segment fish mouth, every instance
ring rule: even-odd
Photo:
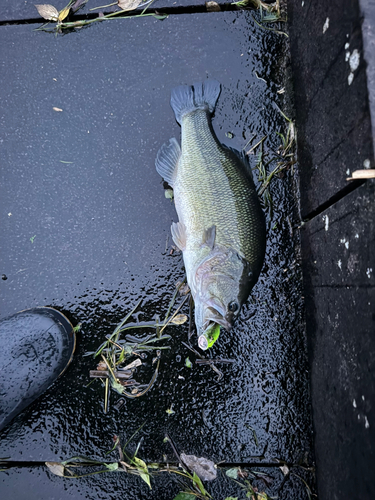
[[[205,320],[203,326],[201,335],[205,333],[208,329],[212,328],[212,327],[214,323],[218,324],[228,331],[232,328],[232,324],[227,320],[221,312],[217,311],[216,307],[215,309],[211,308],[207,309],[207,313],[205,316]]]

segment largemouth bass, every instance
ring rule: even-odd
[[[209,348],[205,332],[212,331],[216,323],[229,331],[240,312],[260,274],[265,252],[265,220],[255,188],[250,167],[244,154],[229,148],[219,142],[212,127],[211,120],[222,86],[216,81],[207,79],[204,83],[191,86],[181,86],[172,90],[171,103],[176,119],[181,126],[181,148],[175,137],[160,148],[155,162],[157,171],[173,189],[176,209],[180,221],[172,224],[171,230],[174,243],[182,250],[188,283],[194,300],[195,310],[195,322],[199,339],[198,344],[203,349]]]

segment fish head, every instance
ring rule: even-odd
[[[232,250],[221,252],[214,252],[199,265],[195,273],[194,280],[194,286],[192,289],[195,307],[195,320],[197,331],[199,337],[215,323],[229,331],[239,315],[242,306],[248,297],[255,281],[248,262],[236,252]]]

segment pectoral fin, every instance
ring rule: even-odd
[[[174,180],[174,173],[180,157],[181,155],[181,150],[180,146],[175,138],[170,139],[168,144],[164,144],[158,151],[155,163],[156,169],[163,179],[173,188]]]
[[[172,224],[171,228],[172,238],[177,247],[182,251],[184,251],[186,247],[186,229],[184,224],[180,222],[176,223],[172,223]]]
[[[216,235],[216,226],[214,225],[209,228],[203,231],[202,245],[206,245],[211,249],[213,249],[215,241]]]

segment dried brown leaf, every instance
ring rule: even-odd
[[[103,371],[107,370],[107,365],[104,363],[106,362],[100,361],[98,365],[97,366],[97,370],[99,371]]]
[[[204,4],[206,4],[206,8],[207,12],[220,12],[221,10],[221,9],[220,5],[216,2],[211,0],[212,1],[208,1]]]
[[[45,462],[46,467],[47,466],[51,473],[61,477],[64,477],[64,466],[59,462]]]
[[[37,9],[40,16],[47,20],[58,21],[59,17],[59,13],[55,7],[49,4],[37,4],[39,5],[35,5],[36,9]]]
[[[137,359],[128,365],[123,368],[123,370],[129,370],[137,367],[142,365],[142,363],[140,359],[138,357]]]
[[[118,0],[118,5],[122,10],[126,11],[130,11],[135,9],[141,4],[143,0]]]
[[[282,472],[284,475],[284,476],[288,475],[290,471],[287,465],[283,464],[285,465],[279,467]]]
[[[188,317],[184,314],[179,314],[175,316],[171,321],[172,324],[179,325],[183,324],[187,321]]]

